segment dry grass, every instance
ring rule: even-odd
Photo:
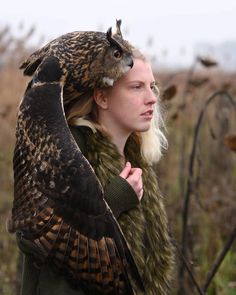
[[[202,286],[207,273],[217,254],[223,246],[229,234],[236,222],[236,201],[235,197],[236,185],[236,155],[224,143],[224,136],[228,133],[236,133],[236,119],[235,112],[230,104],[226,101],[219,98],[208,109],[201,129],[196,156],[196,164],[194,168],[194,189],[190,199],[189,215],[188,256],[192,263],[192,270],[198,281]],[[169,143],[169,149],[157,167],[160,186],[164,195],[172,231],[177,241],[181,242],[182,226],[182,209],[188,171],[189,156],[191,151],[193,136],[193,130],[200,111],[208,97],[217,90],[223,89],[228,91],[232,96],[236,97],[236,89],[235,82],[236,74],[220,72],[216,67],[206,67],[202,63],[202,68],[198,71],[175,73],[165,72],[156,74],[161,86],[162,92],[170,86],[176,86],[177,93],[171,97],[166,94],[164,103]],[[11,36],[9,30],[3,37],[0,30],[0,85],[0,211],[1,215],[0,240],[0,294],[8,295],[15,294],[19,279],[17,272],[17,262],[18,252],[14,238],[5,232],[5,221],[9,213],[13,196],[13,183],[12,160],[17,107],[25,89],[27,80],[18,69],[19,63],[27,53],[26,39],[11,41],[6,47],[7,41]],[[209,290],[208,294],[232,295],[236,293],[236,274],[235,270],[236,258],[236,249],[234,244],[226,257]],[[197,294],[186,276],[185,287],[192,291],[186,294]]]

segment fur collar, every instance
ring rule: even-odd
[[[125,149],[125,155],[133,167],[138,167],[142,168],[142,173],[144,189],[144,195],[139,205],[135,208],[121,214],[118,220],[128,243],[146,287],[146,295],[164,295],[169,294],[173,262],[173,253],[168,230],[166,213],[163,205],[163,201],[158,188],[156,176],[152,169],[144,160],[141,156],[140,151],[136,143],[136,139],[131,136],[128,140]],[[109,137],[98,132],[94,133],[88,128],[83,128],[85,135],[87,150],[85,155],[88,159],[94,169],[96,174],[104,187],[112,177],[119,175],[122,169],[121,158],[115,145],[112,144]],[[135,285],[134,287],[136,294],[142,294]]]

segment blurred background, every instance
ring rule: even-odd
[[[125,38],[135,45],[150,58],[157,81],[161,90],[161,99],[169,147],[156,167],[159,183],[166,205],[177,258],[175,286],[171,294],[208,294],[231,295],[236,294],[236,248],[235,244],[236,228],[236,56],[236,4],[235,0],[161,1],[157,0],[135,1],[79,1],[71,0],[64,2],[40,0],[40,2],[8,0],[1,4],[0,17],[0,220],[0,295],[19,294],[20,280],[22,269],[21,256],[16,248],[15,237],[6,232],[5,222],[10,213],[13,196],[13,176],[12,165],[17,107],[26,87],[28,80],[19,69],[20,63],[32,52],[58,36],[72,31],[85,30],[93,30],[106,31],[110,26],[115,27],[115,19],[122,19],[122,31]]]

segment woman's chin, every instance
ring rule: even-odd
[[[139,132],[145,132],[149,130],[150,129],[150,125],[152,124],[149,123],[147,124],[142,124],[142,126],[139,126],[136,131]]]

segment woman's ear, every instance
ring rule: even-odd
[[[98,106],[105,110],[106,109],[108,108],[108,99],[106,95],[106,91],[101,89],[95,89],[93,95],[94,100]]]

